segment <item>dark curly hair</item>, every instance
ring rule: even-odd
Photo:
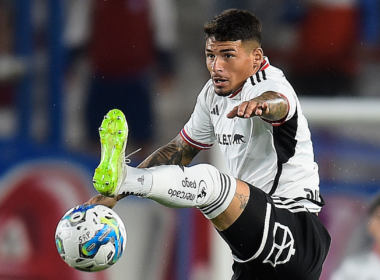
[[[260,20],[250,13],[246,11],[234,9],[230,9],[223,12],[219,15],[214,17],[212,21],[204,25],[204,30],[206,34],[206,38],[213,37],[218,41],[232,41],[243,40],[241,41],[253,40],[261,45],[262,34],[261,36],[262,27]]]

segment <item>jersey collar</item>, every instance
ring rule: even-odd
[[[240,87],[240,88],[236,90],[236,91],[232,93],[228,96],[226,97],[230,98],[233,98],[234,97],[240,93],[242,89],[242,87]]]
[[[264,59],[259,70],[260,71],[262,71],[268,68],[270,64],[269,61],[268,57],[265,57],[264,55]]]

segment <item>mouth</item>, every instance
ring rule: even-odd
[[[218,87],[222,87],[226,85],[228,81],[228,79],[221,77],[214,77],[212,78],[214,86]]]

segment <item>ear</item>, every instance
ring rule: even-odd
[[[256,67],[260,67],[262,62],[263,62],[263,57],[264,57],[262,48],[258,47],[256,48],[252,51],[253,59],[253,66]]]

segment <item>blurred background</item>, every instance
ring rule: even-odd
[[[104,115],[113,108],[123,109],[129,121],[130,132],[127,153],[142,147],[142,151],[132,156],[132,164],[136,165],[150,153],[176,136],[191,114],[197,95],[208,78],[204,60],[204,43],[203,24],[225,9],[233,7],[251,11],[261,19],[263,24],[263,48],[272,65],[281,68],[298,94],[309,122],[321,179],[321,191],[326,203],[320,216],[333,238],[331,250],[325,264],[321,279],[331,279],[346,258],[374,250],[373,242],[366,230],[368,205],[377,195],[380,184],[380,2],[376,0],[192,0],[0,0],[0,279],[45,279],[92,279],[175,280],[232,279],[231,260],[229,251],[202,215],[193,209],[174,210],[137,198],[126,198],[114,208],[124,221],[128,234],[127,249],[119,262],[102,273],[90,274],[72,270],[60,259],[54,244],[54,231],[59,220],[68,209],[86,201],[95,194],[91,183],[92,173],[100,158],[97,129]],[[216,147],[197,156],[196,162],[210,162],[222,168],[219,151]]]

